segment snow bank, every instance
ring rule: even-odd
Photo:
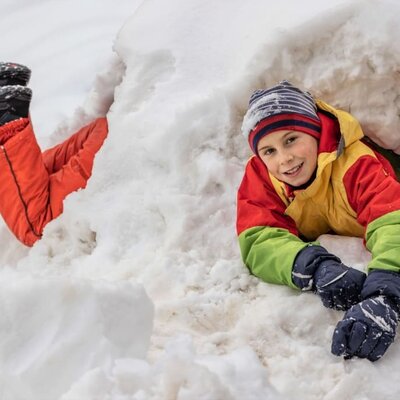
[[[73,400],[79,398],[102,400],[123,398],[142,399],[170,399],[191,400],[195,399],[212,400],[225,400],[244,399],[252,400],[283,399],[270,386],[266,380],[263,369],[253,351],[243,348],[223,356],[199,356],[195,354],[190,338],[186,336],[180,336],[167,344],[165,355],[153,365],[143,361],[128,359],[117,360],[113,366],[108,371],[99,369],[89,372],[60,400]]]
[[[65,383],[62,369],[45,364],[37,382],[55,384],[64,400],[76,398],[94,399],[128,397],[136,399],[280,399],[280,395],[300,399],[397,399],[400,392],[397,376],[400,352],[397,341],[382,361],[375,364],[361,360],[344,361],[330,354],[331,334],[342,313],[324,309],[316,296],[262,283],[248,274],[241,262],[235,234],[235,196],[250,149],[239,131],[251,91],[287,79],[308,89],[325,100],[350,111],[359,118],[368,133],[383,144],[399,150],[399,60],[397,15],[400,6],[388,1],[333,1],[328,4],[311,0],[300,3],[284,0],[274,4],[260,0],[249,3],[237,0],[216,2],[200,0],[178,1],[146,0],[122,28],[114,44],[119,58],[109,62],[109,70],[99,74],[84,105],[49,139],[56,141],[95,114],[103,114],[114,97],[108,116],[110,135],[96,160],[93,176],[86,189],[67,198],[64,214],[48,226],[43,239],[30,250],[22,249],[3,227],[0,237],[6,247],[0,256],[1,264],[39,279],[72,279],[75,285],[106,280],[117,291],[123,281],[142,285],[156,308],[147,357],[103,351],[106,362],[90,363],[92,355],[84,352],[77,362],[71,355],[80,347],[76,343],[65,356],[81,372]],[[369,258],[359,239],[325,236],[320,240],[348,263],[362,270]],[[103,340],[87,326],[80,336],[92,338],[90,345],[100,350]],[[56,299],[57,309],[79,315],[73,304]],[[10,334],[16,334],[24,323],[24,313],[16,312],[16,323]],[[138,299],[136,310],[141,316],[148,304],[144,296]],[[6,389],[18,393],[13,381],[7,381]],[[49,346],[42,357],[51,356],[54,346]],[[35,369],[27,367],[26,376],[35,376]],[[43,341],[48,333],[46,328],[38,335]],[[115,311],[125,302],[116,298]],[[26,342],[28,353],[37,347]],[[42,393],[38,383],[31,393]]]
[[[248,74],[246,79],[241,78],[252,90],[256,87],[267,87],[283,79],[287,79],[293,83],[310,90],[314,95],[337,107],[350,112],[360,120],[366,134],[384,147],[392,149],[400,154],[400,100],[398,94],[400,90],[400,77],[399,73],[400,57],[400,45],[397,39],[400,33],[396,17],[399,7],[397,3],[389,1],[349,1],[345,6],[303,22],[294,28],[284,28],[274,32],[267,40],[259,42],[260,48],[248,67]],[[239,100],[241,108],[246,106]]]
[[[1,399],[55,399],[68,390],[70,386],[84,374],[95,367],[107,367],[120,357],[144,358],[149,344],[153,318],[153,306],[141,286],[126,282],[110,284],[105,282],[58,278],[32,278],[27,275],[10,271],[2,271],[0,278],[0,385]]]
[[[0,31],[2,39],[1,60],[19,62],[29,65],[33,72],[30,85],[33,91],[31,110],[40,141],[47,146],[46,137],[50,135],[60,123],[73,113],[77,106],[81,104],[92,86],[98,72],[106,69],[113,58],[111,50],[116,35],[125,19],[139,7],[143,0],[118,0],[118,6],[111,0],[56,0],[37,0],[33,2],[29,0],[2,0],[0,7],[2,13]]]

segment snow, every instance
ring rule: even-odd
[[[400,393],[398,377],[400,350],[397,339],[382,360],[374,364],[358,359],[346,361],[330,354],[332,332],[343,313],[325,309],[317,296],[263,283],[249,274],[241,262],[235,231],[235,195],[250,151],[240,129],[251,92],[287,79],[335,106],[351,111],[374,140],[400,153],[399,116],[400,66],[398,4],[392,1],[294,1],[184,0],[119,0],[118,4],[109,0],[59,0],[15,1],[7,0],[2,3],[3,59],[28,64],[33,70],[31,85],[34,94],[31,114],[40,144],[44,147],[60,141],[93,117],[107,113],[110,129],[109,137],[95,161],[94,173],[86,189],[67,197],[64,214],[47,226],[43,239],[30,249],[18,243],[2,223],[0,231],[0,332],[1,398],[6,400],[31,399],[147,399],[251,399],[397,399]],[[363,270],[370,259],[360,239],[323,235],[320,242],[348,264]]]
[[[115,359],[130,357],[145,357],[152,328],[153,306],[141,285],[125,282],[110,283],[98,281],[87,281],[70,278],[46,278],[36,279],[28,275],[9,270],[2,272],[0,310],[1,314],[0,323],[2,334],[0,340],[2,398],[9,399],[54,399],[70,388],[71,382],[78,380],[89,370],[113,364]]]

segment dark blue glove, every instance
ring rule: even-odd
[[[353,305],[358,303],[361,299],[360,294],[366,277],[365,273],[362,272],[353,268],[350,268],[341,263],[333,261],[323,261],[314,274],[314,290],[321,298],[322,302],[325,307],[338,309],[339,310],[347,310]]]
[[[334,332],[332,342],[332,353],[339,356],[343,355],[346,358],[351,358],[355,356],[361,358],[366,358],[371,361],[375,361],[382,357],[395,338],[397,325],[399,316],[400,284],[400,274],[381,270],[377,270],[370,273],[366,280],[361,293],[363,300],[345,313],[343,320],[338,323]]]
[[[398,316],[394,306],[385,296],[377,296],[362,301],[354,306],[346,312],[344,318],[337,325],[333,335],[332,346],[332,353],[338,356],[342,355],[347,359],[354,357],[366,358],[371,361],[375,361],[381,358],[395,338]]]
[[[361,299],[360,295],[366,276],[363,272],[350,268],[343,264],[339,258],[327,252],[324,247],[311,245],[302,250],[296,257],[292,271],[292,279],[295,285],[304,290],[312,290],[319,295],[324,306],[330,308],[334,308],[340,310],[347,310],[353,305],[358,303]]]

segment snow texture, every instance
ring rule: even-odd
[[[251,92],[286,79],[337,107],[350,111],[359,119],[366,133],[383,145],[400,153],[400,48],[399,3],[392,1],[351,1],[283,0],[279,2],[228,0],[141,0],[63,0],[3,1],[1,6],[2,58],[31,66],[33,98],[31,114],[40,144],[44,147],[57,143],[93,117],[106,114],[110,125],[109,137],[95,160],[94,173],[86,189],[71,195],[65,203],[65,213],[46,227],[43,239],[30,249],[23,247],[1,224],[0,285],[0,397],[5,400],[40,399],[230,400],[299,399],[398,400],[400,392],[398,376],[400,353],[398,339],[379,363],[355,359],[346,361],[330,354],[332,331],[344,313],[325,309],[316,295],[260,282],[242,266],[235,231],[235,197],[250,150],[240,130]],[[364,269],[370,257],[360,239],[323,235],[320,243],[342,258],[345,264]]]

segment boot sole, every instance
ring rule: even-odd
[[[14,63],[10,62],[0,62],[0,85],[5,86],[14,84],[27,85],[30,79],[31,74],[31,70],[27,67],[21,64]]]

